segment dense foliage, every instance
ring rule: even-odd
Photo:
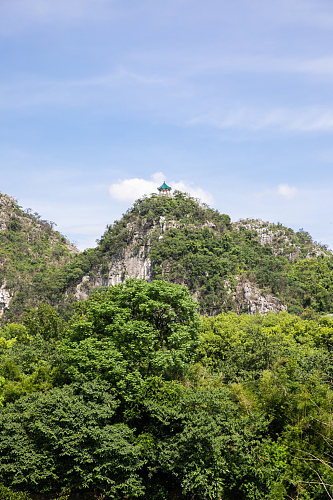
[[[158,500],[194,499],[229,500],[326,500],[333,496],[332,437],[333,320],[328,316],[302,318],[286,313],[250,316],[228,312],[212,317],[199,317],[196,312],[197,305],[185,287],[160,281],[129,280],[110,289],[97,289],[86,302],[80,302],[71,318],[66,323],[51,306],[41,303],[38,308],[26,312],[21,323],[7,324],[0,332],[0,499],[25,500],[81,499],[85,500],[139,498]]]

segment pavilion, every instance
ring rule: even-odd
[[[157,188],[159,192],[160,195],[164,195],[169,196],[171,191],[171,187],[167,185],[165,181],[164,182],[161,186]]]

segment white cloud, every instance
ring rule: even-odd
[[[253,199],[260,200],[265,200],[266,204],[269,199],[272,204],[274,199],[278,203],[279,197],[283,197],[287,199],[291,199],[295,198],[299,191],[296,187],[285,184],[280,184],[274,188],[266,188],[259,192],[253,192]]]
[[[124,179],[112,184],[109,189],[110,194],[113,199],[123,202],[132,202],[141,197],[153,193],[157,193],[157,188],[165,179],[163,172],[157,172],[152,175],[150,179],[136,178]],[[204,202],[210,204],[213,202],[213,198],[210,193],[199,187],[188,184],[182,181],[168,182],[174,190],[179,190],[188,193],[192,196],[199,199]]]
[[[133,178],[122,180],[116,183],[114,183],[110,186],[109,190],[111,197],[119,201],[126,201],[131,202],[144,195],[147,195],[156,192],[157,185],[163,182],[163,174],[159,172],[152,175],[151,180],[147,180],[142,178]]]
[[[289,199],[295,197],[298,192],[297,188],[292,186],[290,186],[287,184],[279,184],[277,188],[277,192],[279,195]]]
[[[212,204],[214,200],[213,196],[210,193],[203,189],[199,187],[193,186],[191,186],[181,181],[172,184],[174,189],[184,192],[188,193],[195,198],[199,199],[203,202],[208,204]]]

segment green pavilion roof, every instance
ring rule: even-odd
[[[171,190],[171,187],[167,185],[165,181],[164,182],[161,186],[157,188],[159,191],[164,190]]]

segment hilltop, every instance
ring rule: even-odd
[[[310,235],[302,230],[296,232],[279,224],[273,224],[257,220],[244,220],[232,224],[229,216],[214,210],[181,192],[175,192],[172,197],[154,195],[137,200],[121,219],[108,226],[99,241],[97,247],[72,256],[65,265],[53,266],[51,271],[32,278],[29,286],[30,294],[48,301],[65,313],[70,304],[81,299],[86,299],[94,287],[106,287],[120,283],[130,276],[147,280],[159,279],[186,285],[198,301],[201,313],[213,315],[226,311],[257,313],[276,312],[286,310],[300,315],[306,308],[317,312],[333,312],[333,256],[326,247],[314,243]]]

